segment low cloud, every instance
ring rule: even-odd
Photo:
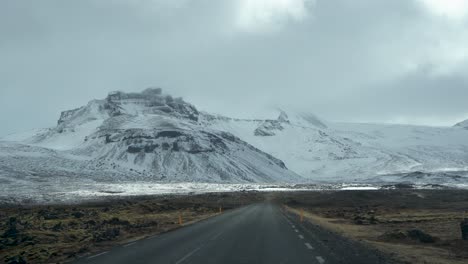
[[[175,96],[182,96],[203,110],[239,117],[272,117],[275,106],[288,109],[292,106],[303,111],[312,112],[327,120],[422,123],[433,125],[448,125],[468,114],[468,79],[468,20],[464,17],[465,1],[445,0],[434,2],[423,0],[229,0],[223,1],[201,0],[183,0],[49,1],[23,0],[19,1],[0,1],[0,119],[0,135],[28,129],[55,125],[60,111],[82,106],[93,98],[103,98],[111,90],[140,91],[149,86],[158,86]]]
[[[236,8],[235,25],[239,30],[249,32],[269,32],[277,30],[283,27],[287,23],[294,22],[298,22],[304,19],[309,15],[310,9],[314,2],[314,0],[239,0]]]
[[[467,19],[468,14],[468,1],[464,0],[416,0],[421,4],[431,13],[435,15],[444,17],[450,19],[456,20],[458,21]]]

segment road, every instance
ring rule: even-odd
[[[263,263],[267,264],[278,263],[357,263],[361,264],[388,263],[382,255],[359,244],[348,240],[322,229],[316,225],[300,221],[297,216],[283,212],[277,205],[270,203],[260,203],[251,205],[226,212],[220,215],[180,229],[117,247],[109,251],[80,259],[75,263],[98,263],[102,264],[135,263],[151,263],[160,264],[171,263],[178,264],[201,263],[205,264],[210,263],[222,264]]]

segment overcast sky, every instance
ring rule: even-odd
[[[139,91],[151,86],[157,86],[176,96],[181,96],[201,109],[237,117],[270,117],[276,107],[292,108],[312,112],[326,120],[358,122],[385,122],[436,125],[451,125],[468,117],[468,0],[182,0],[0,0],[0,135],[33,128],[54,126],[61,111],[82,106],[92,99],[103,98],[112,90]]]

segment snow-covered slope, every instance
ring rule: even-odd
[[[456,124],[455,127],[459,127],[463,128],[468,129],[468,120],[465,120],[461,122]]]
[[[242,120],[216,116],[204,113],[201,121],[205,126],[215,129],[229,131],[243,140],[270,154],[283,160],[290,169],[305,177],[316,180],[331,181],[365,181],[379,179],[391,181],[391,179],[400,180],[401,178],[390,176],[394,174],[422,171],[426,173],[435,173],[443,171],[466,171],[468,167],[468,130],[445,128],[399,125],[340,123],[323,122],[311,115],[293,114],[282,112],[277,120]],[[458,180],[468,182],[467,178],[462,177]],[[383,175],[387,177],[378,177]]]
[[[6,175],[12,177],[16,174],[37,175],[37,171],[48,171],[48,175],[61,175],[66,171],[76,174],[90,175],[95,174],[94,179],[119,180],[142,180],[239,183],[244,182],[293,182],[302,181],[301,177],[287,169],[283,162],[243,141],[229,133],[201,126],[198,121],[199,114],[196,108],[181,99],[162,94],[161,89],[148,89],[140,93],[112,92],[105,100],[94,100],[83,107],[68,111],[62,112],[57,127],[45,130],[35,131],[30,135],[12,136],[6,139],[15,139],[20,141],[15,143],[3,142],[0,146],[0,152],[4,156],[0,165],[0,174],[4,179]]]

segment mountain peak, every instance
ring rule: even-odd
[[[282,110],[280,110],[280,112],[279,116],[277,120],[280,122],[289,122],[289,118],[286,112]]]
[[[455,127],[460,127],[468,129],[468,119],[466,120],[465,120],[461,122],[456,124]]]
[[[149,114],[172,115],[183,118],[187,118],[194,121],[198,121],[198,110],[192,105],[186,102],[181,98],[173,98],[171,95],[163,93],[161,88],[148,88],[139,93],[131,92],[133,93],[127,93],[119,91],[110,92],[106,99],[107,104],[105,108],[109,109],[112,116],[126,114],[130,115]]]
[[[291,110],[287,110],[280,108],[282,109],[278,109],[279,113],[279,117],[277,118],[277,122],[288,123],[305,127],[326,128],[327,128],[327,126],[325,122],[320,119],[320,118],[313,114],[308,112]]]

